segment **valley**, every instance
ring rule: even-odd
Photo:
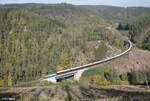
[[[50,101],[103,101],[107,100],[114,101],[136,101],[140,99],[142,101],[149,101],[150,87],[150,44],[150,8],[146,7],[120,7],[96,5],[75,5],[63,3],[59,4],[38,4],[31,3],[27,4],[14,4],[0,5],[0,99],[6,100],[9,97],[16,100],[29,101]],[[55,84],[45,81],[41,81],[42,78],[50,74],[57,73],[77,67],[103,60],[110,58],[111,60],[106,63],[99,65],[95,68],[84,71],[78,81],[74,81],[73,77],[63,80]],[[122,39],[125,35],[132,43],[132,49],[128,51],[117,59],[111,59],[124,51],[129,48]]]

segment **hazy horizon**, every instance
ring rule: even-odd
[[[77,0],[79,1],[75,0],[0,0],[0,4],[17,4],[32,3],[37,3],[50,4],[65,3],[67,3],[75,5],[106,5],[113,6],[128,7],[150,7],[150,0],[144,0],[146,1],[138,0],[112,0],[106,1],[100,0],[96,1],[98,0],[79,0],[81,1]]]

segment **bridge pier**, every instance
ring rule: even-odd
[[[87,69],[81,69],[83,70],[78,70],[77,73],[74,74],[74,79],[75,81],[79,81],[81,76],[82,76],[82,73]]]
[[[46,80],[46,81],[54,83],[57,83],[57,81],[55,77],[51,77],[44,80]]]

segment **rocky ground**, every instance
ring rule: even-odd
[[[120,59],[117,59],[107,65],[110,67],[112,67],[116,68],[116,71],[117,69],[119,73],[122,73],[127,72],[131,70],[142,70],[148,68],[150,68],[150,51],[137,49],[133,48],[132,51],[130,51],[127,55],[123,55],[125,56],[118,58]]]
[[[126,100],[133,101],[150,101],[150,89],[149,89],[142,87],[128,86],[124,85],[120,86],[114,86],[102,87],[94,85],[84,86],[74,86],[62,85],[60,86],[56,85],[58,86],[44,87],[32,87],[14,88],[4,88],[0,90],[0,95],[1,99],[8,98],[15,98],[15,100],[28,101],[108,101],[106,100],[113,101],[128,101]]]

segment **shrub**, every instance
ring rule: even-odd
[[[120,78],[122,81],[128,81],[128,75],[129,74],[125,73],[121,75]]]
[[[91,83],[97,84],[100,85],[106,86],[111,84],[111,82],[106,80],[106,79],[98,75],[95,75],[91,77]]]
[[[150,76],[149,77],[149,72],[148,71],[150,70],[146,70],[142,71],[132,71],[129,73],[128,74],[128,82],[129,80],[130,84],[135,84],[133,85],[138,84],[143,84],[148,81],[148,79]]]
[[[118,84],[119,79],[118,78],[117,72],[114,68],[112,69],[111,69],[108,71],[104,73],[104,75],[106,79],[107,80],[111,82],[113,84]]]

